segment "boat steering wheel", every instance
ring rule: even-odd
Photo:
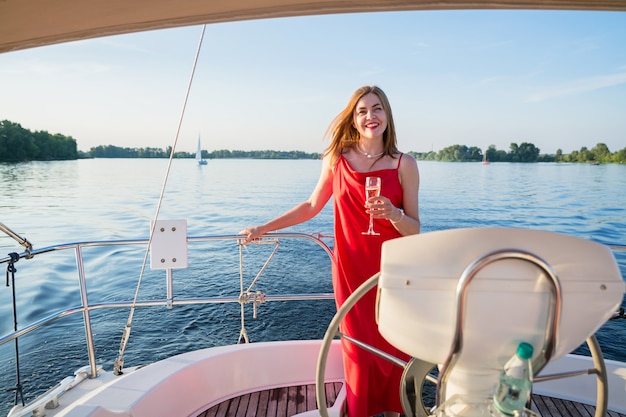
[[[426,407],[422,393],[425,380],[437,384],[437,379],[429,374],[437,365],[413,357],[407,363],[386,353],[385,358],[405,368],[400,383],[400,396],[405,415],[409,417],[431,417],[430,407]],[[338,310],[328,326],[320,348],[318,359],[316,377],[316,395],[320,417],[329,417],[325,389],[325,369],[331,344],[334,338],[340,335],[339,330],[339,325],[346,315],[361,298],[378,284],[380,273],[377,273],[366,281],[350,295]],[[563,374],[547,375],[535,378],[535,382],[592,374],[596,374],[596,408],[594,417],[605,417],[608,403],[608,379],[603,354],[594,334],[586,340],[593,360],[594,368]],[[360,341],[351,339],[352,343],[375,354],[379,354],[379,350]]]
[[[422,393],[424,382],[428,380],[436,384],[436,378],[429,375],[436,365],[412,357],[409,362],[405,362],[360,341],[351,338],[350,342],[355,343],[361,348],[378,355],[405,369],[400,383],[400,395],[405,415],[411,417],[428,417],[430,413],[424,404]],[[325,389],[325,369],[331,344],[334,338],[339,335],[339,325],[346,315],[363,296],[378,284],[380,273],[377,273],[362,284],[350,295],[338,310],[328,326],[320,348],[317,367],[316,380],[316,394],[319,412],[321,417],[329,417]]]

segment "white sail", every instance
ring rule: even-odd
[[[199,135],[198,140],[196,153],[196,157],[195,158],[199,165],[205,165],[208,163],[202,158],[201,149],[201,140]]]

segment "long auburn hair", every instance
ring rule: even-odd
[[[376,94],[380,100],[387,117],[387,127],[383,135],[383,154],[380,158],[386,155],[394,157],[398,152],[395,125],[393,119],[390,103],[385,93],[377,85],[359,87],[351,96],[346,106],[333,120],[327,129],[325,137],[330,138],[331,142],[324,152],[323,156],[331,155],[331,166],[335,165],[340,155],[346,150],[356,146],[360,139],[359,133],[354,125],[354,113],[357,105],[361,98],[370,93]]]

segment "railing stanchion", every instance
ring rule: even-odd
[[[166,298],[167,296],[166,307],[168,309],[172,309],[173,307],[173,270],[172,268],[168,268],[167,270],[166,268],[166,291],[167,293]]]

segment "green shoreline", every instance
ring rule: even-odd
[[[31,161],[72,160],[90,158],[169,158],[172,148],[133,148],[108,145],[93,147],[88,151],[78,151],[76,140],[72,137],[40,131],[32,132],[18,124],[3,119],[0,123],[0,162],[10,162],[17,163]],[[584,147],[566,154],[559,148],[555,154],[541,154],[539,148],[527,141],[520,144],[510,143],[509,151],[499,150],[492,144],[484,151],[480,147],[455,144],[437,151],[423,152],[407,152],[419,160],[425,161],[462,162],[476,162],[487,161],[491,163],[506,162],[532,163],[537,162],[561,162],[601,164],[626,164],[626,147],[612,153],[604,143],[598,143],[591,149]],[[217,150],[210,152],[202,150],[203,159],[321,159],[321,154],[296,151],[257,150],[252,151],[234,150]],[[180,152],[174,154],[174,158],[195,158],[195,152]]]

